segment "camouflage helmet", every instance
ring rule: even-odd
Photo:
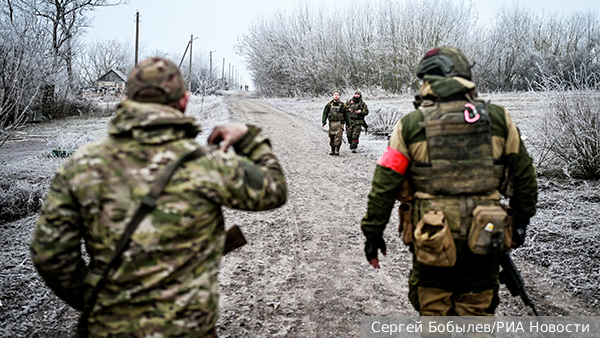
[[[417,68],[417,76],[422,79],[427,73],[448,77],[458,76],[471,81],[471,67],[465,55],[457,49],[449,46],[445,46],[428,51],[420,62]]]
[[[165,104],[170,104],[179,100],[185,94],[186,89],[183,77],[178,68],[174,63],[166,59],[160,58],[150,58],[138,64],[129,75],[127,85],[127,95],[130,100],[141,102],[151,102]]]

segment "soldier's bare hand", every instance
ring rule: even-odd
[[[231,146],[236,143],[247,133],[249,129],[247,125],[243,124],[231,124],[229,125],[218,126],[213,129],[211,134],[208,138],[208,144],[220,145],[220,150],[225,151]]]

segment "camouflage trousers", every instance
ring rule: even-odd
[[[329,121],[329,128],[330,146],[333,147],[338,147],[340,146],[342,142],[343,132],[344,131],[342,122],[340,121]]]
[[[437,316],[431,319],[436,322],[439,322],[439,316],[445,317],[450,316],[470,316],[459,320],[463,323],[483,324],[494,320],[489,310],[493,307],[494,299],[497,295],[493,289],[472,293],[461,294],[433,287],[418,286],[415,293],[418,300],[419,312],[422,317],[423,327],[422,338],[452,338],[451,333],[443,332],[429,332],[428,316]],[[484,332],[478,333],[465,333],[464,338],[493,338],[494,336]]]
[[[355,119],[357,120],[351,120],[351,124],[349,128],[347,129],[347,133],[348,141],[350,145],[350,149],[356,149],[358,145],[359,141],[360,134],[362,130],[363,120],[359,119]]]

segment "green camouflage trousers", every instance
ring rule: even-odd
[[[358,145],[359,141],[359,137],[362,130],[363,120],[361,119],[352,119],[350,127],[347,131],[347,133],[348,141],[350,145],[350,149],[356,149]]]
[[[343,133],[344,129],[343,124],[339,121],[330,121],[329,126],[330,147],[338,147],[341,145],[342,141]]]

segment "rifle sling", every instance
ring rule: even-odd
[[[109,273],[118,267],[121,263],[121,255],[128,247],[130,243],[132,235],[144,217],[156,207],[156,201],[166,186],[177,169],[184,163],[190,160],[197,159],[205,155],[206,151],[202,147],[198,147],[194,151],[186,153],[175,162],[167,166],[160,174],[148,194],[144,196],[138,209],[128,224],[125,230],[121,236],[116,247],[115,251],[101,277],[84,305],[83,311],[78,323],[77,330],[80,337],[88,337],[87,327],[89,316],[95,306],[99,293],[107,283]]]

